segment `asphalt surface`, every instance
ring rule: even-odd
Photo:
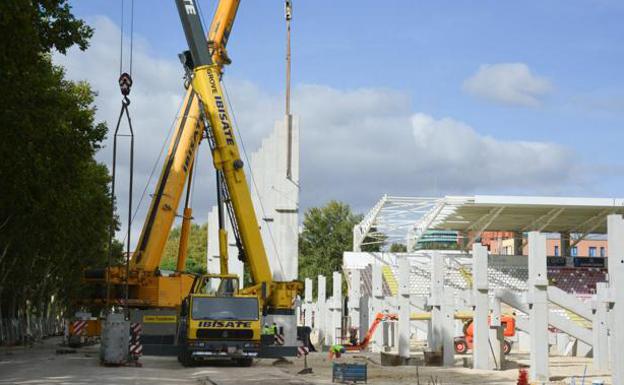
[[[75,385],[108,384],[132,385],[147,384],[151,385],[170,384],[207,385],[252,384],[269,385],[284,384],[295,385],[311,384],[295,374],[289,374],[278,366],[273,366],[273,360],[260,360],[251,367],[243,368],[229,365],[211,366],[201,366],[185,368],[180,365],[175,357],[141,357],[142,367],[105,367],[100,365],[98,355],[98,346],[93,346],[81,348],[70,354],[56,354],[61,338],[52,338],[31,347],[23,347],[3,348],[0,352],[0,384],[34,385],[43,384]]]

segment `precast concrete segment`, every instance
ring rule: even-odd
[[[611,305],[610,314],[612,320],[611,339],[610,343],[611,349],[611,363],[613,382],[614,385],[624,385],[624,348],[624,330],[621,328],[624,323],[624,220],[621,215],[609,215],[607,219],[608,235],[608,253],[609,293]]]
[[[382,276],[382,266],[378,264],[372,264],[372,295],[369,316],[369,320],[373,320],[378,312],[382,312],[384,308],[383,277]],[[373,351],[378,352],[383,351],[383,340],[382,331],[383,327],[378,327],[371,339]]]
[[[312,327],[313,304],[313,282],[311,278],[306,278],[304,282],[304,302],[303,306],[304,312],[304,326]]]
[[[361,273],[359,269],[355,269],[351,271],[349,290],[348,301],[349,311],[349,315],[351,322],[351,327],[359,330],[360,326],[361,286]]]
[[[326,309],[326,277],[322,275],[319,275],[317,281],[317,293],[316,326],[319,332],[319,343],[322,345],[326,345],[326,320],[327,316]]]
[[[454,356],[455,350],[454,352],[455,320],[455,294],[453,289],[447,288],[443,293],[441,306],[442,324],[442,335],[443,357],[443,365],[446,367],[454,366],[455,361]]]
[[[473,267],[472,271],[473,277],[473,292],[474,310],[473,327],[474,332],[473,355],[473,369],[492,369],[489,360],[490,355],[488,318],[489,310],[489,300],[488,293],[489,287],[487,270],[488,258],[486,247],[480,244],[473,244],[472,252],[473,256]]]
[[[546,236],[535,231],[531,231],[528,237],[528,262],[529,266],[528,289],[528,301],[530,309],[530,333],[531,341],[530,364],[529,376],[531,381],[541,381],[545,382],[549,380],[549,370],[548,315],[549,311],[548,307],[547,288],[548,283],[546,273]]]
[[[596,295],[594,296],[593,305],[594,317],[592,325],[593,343],[593,364],[596,369],[603,370],[609,370],[609,353],[608,349],[609,329],[607,314],[608,310],[608,284],[605,282],[599,282],[596,286]]]
[[[428,335],[428,344],[431,351],[439,352],[442,348],[442,333],[443,317],[441,311],[442,298],[444,291],[444,280],[446,267],[445,256],[437,252],[433,252],[430,260],[431,266],[431,294],[428,303],[431,307],[431,326]]]
[[[341,332],[342,318],[342,274],[339,272],[333,272],[332,276],[333,290],[333,295],[331,303],[331,323],[332,327],[331,332],[332,339],[331,344],[340,343]]]
[[[494,296],[491,300],[491,306],[492,311],[491,315],[489,339],[492,349],[493,368],[500,370],[504,369],[504,363],[505,357],[503,349],[504,347],[504,337],[502,321],[501,300]]]
[[[410,265],[409,261],[405,258],[401,258],[398,265],[399,275],[399,286],[397,295],[397,299],[399,311],[398,330],[398,346],[399,356],[403,358],[410,358],[410,291],[409,287]]]

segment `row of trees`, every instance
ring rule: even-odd
[[[2,127],[0,145],[0,265],[0,318],[14,317],[26,314],[45,315],[51,312],[50,305],[65,309],[81,289],[80,276],[84,267],[103,265],[106,260],[111,208],[108,169],[93,159],[107,133],[106,125],[95,121],[94,93],[86,83],[67,81],[61,67],[53,65],[50,54],[55,51],[63,55],[73,45],[85,50],[93,31],[81,20],[75,18],[65,0],[3,0],[0,4],[0,72],[0,121]]]

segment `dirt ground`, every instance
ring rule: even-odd
[[[250,369],[226,365],[183,368],[174,357],[142,357],[143,367],[103,367],[98,364],[98,346],[81,348],[72,354],[55,354],[61,339],[51,338],[30,348],[26,347],[0,348],[0,384],[36,385],[41,384],[77,385],[106,384],[147,384],[151,385],[172,384],[213,385],[247,384],[274,385],[283,384],[294,385],[331,383],[331,362],[324,353],[313,353],[308,356],[308,364],[313,370],[313,374],[301,375],[296,374],[304,367],[304,358],[292,359],[290,364],[275,365],[274,360],[258,360]],[[455,368],[416,366],[390,367],[380,365],[380,355],[372,353],[351,353],[341,357],[340,362],[366,362],[368,366],[368,384],[495,384],[516,385],[519,364],[528,365],[528,355],[512,355],[507,369],[503,371],[478,371],[462,367],[463,363],[462,356],[458,356]],[[593,371],[590,358],[551,357],[551,384],[569,384],[572,376],[577,376],[576,384],[581,384],[580,377],[587,366],[587,375],[585,384],[590,385],[593,379],[602,378],[609,384],[609,375]]]

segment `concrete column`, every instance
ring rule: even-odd
[[[441,305],[442,321],[442,334],[443,356],[443,365],[446,367],[453,367],[455,363],[454,353],[455,354],[454,348],[455,324],[455,295],[454,290],[448,288],[444,291]]]
[[[361,286],[361,277],[360,270],[355,269],[351,271],[349,294],[348,302],[349,308],[349,315],[351,324],[351,328],[356,328],[354,329],[359,330],[360,326]],[[361,339],[360,334],[357,338]]]
[[[472,268],[473,282],[474,310],[473,327],[474,332],[473,355],[473,369],[492,369],[489,360],[490,355],[488,318],[489,312],[489,300],[488,293],[489,287],[487,270],[488,260],[488,256],[486,247],[480,244],[473,244],[472,254],[473,256],[473,270]]]
[[[326,300],[326,277],[319,274],[317,283],[318,287],[317,292],[317,304],[316,321],[317,327],[319,331],[319,341],[321,345],[327,345],[326,321],[327,317]]]
[[[409,286],[410,266],[409,260],[402,258],[398,262],[399,277],[398,299],[397,297],[399,321],[398,322],[398,348],[399,356],[403,358],[410,358],[410,290]]]
[[[311,278],[306,278],[304,282],[304,303],[303,307],[304,311],[304,326],[312,327],[313,300],[313,282]]]
[[[612,379],[613,384],[624,385],[624,351],[622,348],[624,345],[624,332],[621,327],[624,323],[624,221],[621,215],[609,215],[607,220],[608,228],[608,251],[609,295],[611,302],[610,317],[612,317],[612,324],[610,344],[611,357]]]
[[[599,370],[609,370],[608,329],[607,315],[608,301],[608,284],[605,282],[599,282],[596,286],[597,293],[592,304],[593,316],[592,332],[593,334],[593,367]]]
[[[384,303],[382,269],[380,265],[374,264],[372,267],[372,302],[370,308],[371,310],[369,318],[371,321],[375,319],[376,314],[383,311],[383,301]],[[378,327],[372,338],[372,351],[379,352],[383,350],[382,327]]]
[[[493,361],[491,366],[496,369],[500,370],[504,370],[504,360],[505,358],[503,349],[504,347],[504,336],[502,322],[501,302],[499,298],[495,297],[491,300],[491,308],[492,310],[489,333],[489,340],[492,347],[493,357],[491,357]]]
[[[333,301],[331,301],[332,311],[332,328],[331,333],[332,339],[331,343],[333,344],[342,342],[340,340],[341,335],[342,319],[342,274],[339,272],[333,272],[332,278],[333,288]]]
[[[528,247],[529,250],[528,255],[529,274],[528,281],[528,294],[527,298],[529,303],[531,348],[530,353],[530,381],[541,381],[545,382],[549,380],[548,312],[547,287],[548,283],[546,269],[546,236],[536,231],[529,232]]]
[[[431,295],[427,304],[431,307],[431,322],[428,337],[428,346],[431,351],[441,351],[442,347],[442,328],[443,318],[441,312],[442,297],[444,290],[444,280],[446,267],[444,256],[437,252],[433,252],[431,258]]]

